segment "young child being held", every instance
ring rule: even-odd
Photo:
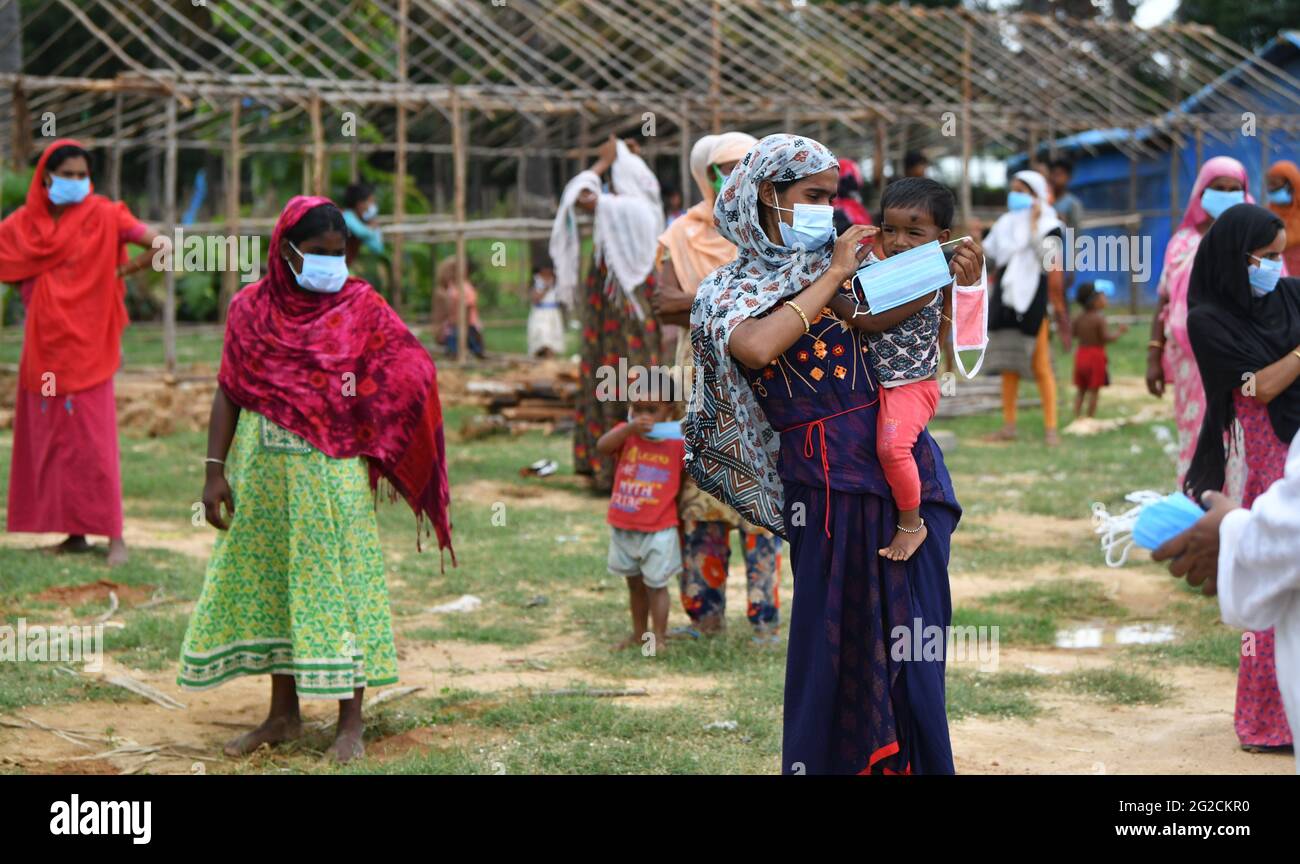
[[[947,339],[952,317],[952,282],[942,290],[877,314],[870,314],[859,297],[839,293],[829,304],[833,313],[851,326],[868,333],[872,367],[880,383],[877,440],[877,454],[899,511],[898,531],[889,545],[879,550],[880,555],[894,561],[907,561],[926,538],[927,530],[920,514],[921,484],[912,448],[936,411],[939,397],[937,374],[939,346]],[[908,177],[891,182],[883,193],[876,245],[868,264],[934,241],[948,242],[956,203],[950,190],[942,184],[924,177]],[[966,284],[976,284],[983,267],[982,251],[976,242],[967,239],[952,256],[951,269]]]
[[[668,584],[682,570],[681,543],[678,526],[678,504],[683,466],[684,447],[679,424],[670,422],[677,406],[671,398],[660,401],[632,401],[629,421],[618,424],[597,441],[596,450],[603,455],[618,455],[607,521],[611,528],[608,562],[609,573],[627,579],[633,633],[615,646],[615,651],[642,643],[646,633],[652,633],[654,654],[665,650],[670,602]]]
[[[1129,328],[1122,323],[1117,331],[1110,331],[1103,311],[1108,304],[1107,298],[1114,286],[1107,279],[1080,284],[1075,296],[1085,312],[1072,322],[1073,336],[1078,344],[1074,361],[1074,383],[1077,390],[1074,408],[1074,417],[1080,416],[1087,398],[1087,417],[1095,417],[1100,387],[1109,386],[1108,360],[1105,346],[1121,337]]]

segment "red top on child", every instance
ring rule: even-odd
[[[655,532],[678,525],[677,498],[680,486],[684,452],[684,441],[680,439],[652,440],[633,433],[625,441],[619,454],[607,518],[608,523],[613,527],[642,532]]]

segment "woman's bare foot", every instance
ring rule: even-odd
[[[923,521],[918,532],[912,533],[901,530],[897,531],[889,546],[879,550],[879,555],[893,561],[906,561],[911,557],[928,535],[928,530]]]
[[[1052,447],[1058,446],[1061,442],[1057,430],[1053,429],[1050,429],[1045,431],[1045,442],[1047,446]]]
[[[123,538],[119,537],[110,539],[109,544],[107,562],[110,567],[114,567],[123,565],[127,562],[129,557],[128,550]]]
[[[362,728],[346,729],[340,727],[333,742],[326,752],[327,756],[340,764],[345,764],[364,755],[363,732]]]
[[[609,650],[615,652],[629,649],[637,646],[641,643],[634,635],[630,635],[611,646]]]
[[[302,735],[302,726],[300,716],[275,716],[269,718],[258,727],[233,739],[224,746],[223,751],[227,756],[236,757],[245,756],[255,751],[263,745],[272,745],[294,740]]]
[[[990,442],[1008,442],[1015,441],[1019,435],[1016,426],[1005,426],[996,432],[984,436],[983,440]]]

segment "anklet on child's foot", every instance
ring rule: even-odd
[[[921,523],[916,529],[910,529],[906,528],[900,524],[897,524],[897,528],[905,533],[912,534],[918,534],[925,526],[924,520],[922,517],[918,517]]]

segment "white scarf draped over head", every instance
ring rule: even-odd
[[[1043,239],[1052,231],[1063,226],[1055,210],[1047,200],[1048,188],[1046,179],[1036,171],[1026,170],[1015,173],[1012,178],[1021,181],[1031,188],[1041,207],[1035,230],[1030,229],[1031,214],[1029,208],[1004,213],[994,224],[983,242],[984,255],[996,266],[1004,268],[1000,283],[1004,304],[1011,306],[1019,314],[1025,314],[1038,291],[1043,268]]]
[[[773,308],[780,301],[804,290],[829,268],[834,248],[833,241],[816,250],[793,250],[771,242],[761,226],[758,189],[761,181],[789,182],[839,167],[835,156],[819,142],[801,136],[780,133],[763,138],[746,153],[728,179],[715,203],[714,216],[719,233],[737,247],[737,258],[712,272],[700,285],[691,313],[694,384],[683,428],[686,446],[685,466],[701,489],[736,509],[746,519],[784,536],[783,489],[776,468],[780,437],[767,420],[740,367],[727,348],[736,326]]]
[[[593,243],[598,260],[603,261],[638,313],[643,315],[632,293],[649,277],[654,265],[657,241],[665,226],[659,183],[643,159],[630,151],[620,139],[616,146],[616,157],[611,169],[612,193],[602,193],[600,178],[590,170],[581,172],[565,186],[552,229],[549,249],[556,276],[556,297],[565,307],[573,308],[580,269],[580,240],[575,211],[576,202],[583,191],[591,191],[598,195],[594,219]]]

